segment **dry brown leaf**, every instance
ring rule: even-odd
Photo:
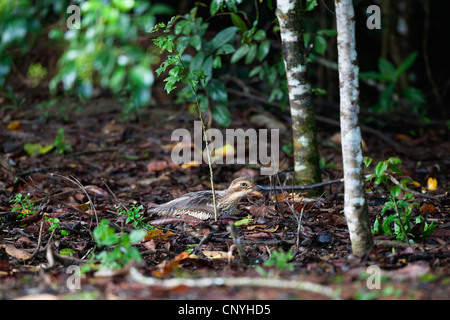
[[[436,208],[435,207],[434,205],[430,204],[425,204],[420,207],[420,212],[424,214],[430,214],[434,212]]]
[[[176,257],[172,260],[168,262],[166,260],[161,263],[157,266],[158,270],[153,270],[152,274],[157,277],[162,277],[173,272],[174,269],[177,268],[181,260],[182,260],[189,257],[189,254],[186,252],[182,252]]]
[[[21,261],[25,260],[31,257],[31,254],[23,250],[19,249],[12,245],[10,244],[6,244],[8,245],[2,245],[2,247],[4,247],[7,254]]]
[[[223,251],[206,250],[202,250],[202,252],[207,258],[212,259],[228,259],[228,253]]]
[[[19,121],[12,121],[12,122],[8,124],[7,129],[10,131],[16,131],[20,128],[21,124],[21,122]]]

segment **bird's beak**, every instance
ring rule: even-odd
[[[262,196],[262,195],[259,191],[261,190],[261,186],[257,185],[254,186],[250,188],[254,190],[251,193],[252,196]]]
[[[258,185],[256,185],[252,187],[255,191],[270,191],[270,189],[269,188]]]

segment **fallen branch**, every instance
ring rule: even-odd
[[[165,288],[173,288],[179,286],[183,286],[199,288],[207,288],[217,286],[244,287],[261,287],[281,289],[301,290],[315,293],[323,295],[332,299],[340,299],[340,294],[338,289],[334,289],[330,287],[307,281],[303,281],[288,279],[267,278],[253,277],[236,277],[232,278],[224,277],[206,277],[193,279],[191,278],[182,278],[162,279],[151,277],[147,277],[140,273],[136,268],[132,267],[129,274],[132,280],[147,286],[159,286]]]

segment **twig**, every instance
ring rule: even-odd
[[[279,188],[275,186],[271,188],[270,187],[258,186],[258,189],[262,191],[270,191],[271,189],[277,191],[282,191],[289,188],[289,189],[294,190],[307,190],[316,188],[336,183],[340,183],[345,181],[344,180],[343,178],[339,179],[331,180],[320,183],[309,185],[297,185],[287,186],[281,187],[281,183]]]
[[[413,194],[417,196],[426,198],[431,199],[437,201],[439,201],[439,198],[447,195],[447,193],[436,196],[428,195],[429,194],[424,194],[420,192],[418,192],[407,187],[402,185],[398,180],[391,175],[389,175],[389,179],[395,184],[401,187],[402,189],[403,190]]]
[[[89,205],[91,209],[94,213],[96,219],[97,225],[98,223],[98,218],[96,210],[94,205],[93,204],[92,200],[87,192],[85,188],[78,179],[77,179],[71,175],[70,178],[56,173],[50,173],[50,176],[57,176],[67,180],[73,183],[79,187],[85,194],[89,201]]]
[[[227,229],[232,237],[238,253],[242,261],[246,266],[247,265],[251,262],[247,256],[243,247],[243,244],[234,224],[235,223],[230,223]]]
[[[253,277],[235,277],[231,278],[227,277],[206,277],[193,279],[191,278],[182,278],[162,279],[151,277],[147,277],[142,274],[133,266],[130,270],[130,276],[132,280],[147,286],[157,286],[165,288],[173,288],[179,286],[183,286],[201,288],[205,288],[217,286],[242,287],[262,287],[291,290],[300,290],[320,294],[332,299],[340,299],[340,294],[339,290],[326,286],[308,281],[302,281],[290,279],[267,278]]]

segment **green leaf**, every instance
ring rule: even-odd
[[[398,199],[399,196],[402,190],[400,186],[396,185],[392,187],[390,191],[391,194],[394,199]]]
[[[189,44],[193,46],[197,51],[201,51],[202,47],[202,39],[199,34],[194,34],[196,35],[191,36],[189,40]]]
[[[386,170],[388,166],[386,161],[380,161],[377,165],[375,169],[374,173],[377,178],[381,177]]]
[[[27,154],[33,157],[34,156],[35,156],[38,154],[45,154],[52,150],[54,148],[54,144],[43,146],[40,144],[27,143],[24,145],[24,149]]]
[[[264,59],[268,54],[270,50],[270,42],[269,40],[265,40],[260,44],[258,49],[257,56],[258,60],[260,61],[264,60]]]
[[[134,0],[112,0],[112,2],[114,5],[115,6],[122,11],[128,11],[134,8],[135,2]]]
[[[234,222],[235,227],[236,226],[239,226],[247,224],[254,220],[255,219],[249,218],[245,218]]]
[[[327,43],[325,38],[323,36],[317,35],[314,39],[314,48],[316,52],[322,55],[324,54],[327,47]]]
[[[241,35],[249,30],[246,24],[241,18],[240,16],[235,13],[231,13],[231,18],[233,25],[234,25],[239,28],[239,31]]]
[[[256,56],[258,47],[257,44],[253,43],[250,47],[250,49],[247,55],[245,60],[245,64],[249,64],[253,62]]]
[[[143,239],[146,234],[146,231],[144,230],[134,230],[130,232],[129,237],[131,243],[134,243],[139,242]]]
[[[402,96],[404,97],[412,103],[425,104],[426,102],[424,95],[421,90],[417,89],[413,87],[408,87],[402,90]]]
[[[374,223],[373,231],[374,229],[374,232],[379,233],[381,233],[382,229],[381,230],[380,222],[377,216]]]
[[[229,54],[235,52],[235,49],[233,45],[229,44],[225,44],[218,49],[216,53],[217,55],[224,54]]]
[[[130,79],[136,86],[149,88],[153,84],[154,80],[154,76],[150,68],[146,67],[142,65],[138,65],[133,67],[130,71]]]
[[[227,104],[228,102],[228,97],[226,89],[224,83],[217,79],[213,79],[207,84],[206,89],[207,93],[208,93],[212,100],[213,100],[220,103]],[[227,110],[229,113],[228,109]]]
[[[202,68],[205,56],[205,52],[201,52],[194,56],[195,57],[191,60],[190,67],[190,71],[200,71]]]
[[[217,13],[217,11],[221,8],[223,1],[224,0],[212,0],[210,6],[210,12],[211,16]]]
[[[70,248],[64,248],[59,251],[59,254],[67,256],[69,256],[73,254],[76,254],[76,251]]]
[[[109,87],[114,93],[118,93],[123,87],[123,83],[125,78],[126,73],[124,67],[118,67],[114,72],[109,82]]]
[[[415,61],[418,55],[418,51],[414,51],[403,61],[397,69],[395,75],[396,78],[399,78],[398,77],[409,69]]]
[[[222,30],[211,40],[209,44],[211,50],[215,50],[227,43],[234,38],[238,29],[237,27],[233,26],[229,27]]]
[[[205,85],[211,80],[213,71],[213,57],[214,56],[210,55],[205,60],[202,66],[202,70],[204,75],[207,76],[207,77],[204,82],[204,86]]]
[[[251,78],[255,76],[260,73],[263,69],[261,65],[258,65],[255,67],[249,72],[248,77]]]
[[[249,45],[245,44],[243,45],[235,51],[231,58],[230,62],[232,63],[236,63],[238,61],[246,55],[250,49]]]
[[[305,11],[311,11],[318,5],[317,0],[307,0],[306,2],[306,6]]]
[[[214,105],[212,108],[212,112],[213,118],[218,124],[223,126],[226,127],[230,125],[231,123],[231,114],[227,107],[223,105]]]
[[[403,175],[403,173],[397,166],[393,164],[389,164],[388,167],[396,173],[400,175]]]
[[[395,67],[392,63],[387,60],[383,58],[380,58],[379,61],[378,65],[381,75],[387,80],[392,81],[396,81],[397,77],[396,74],[397,72]]]
[[[199,95],[199,105],[201,112],[206,112],[208,111],[209,101],[208,97],[204,95]]]
[[[369,157],[364,157],[363,161],[366,167],[369,167],[370,165],[373,161],[373,159]]]
[[[261,41],[265,39],[266,39],[266,32],[262,29],[258,29],[253,36],[253,39],[257,41]]]
[[[213,68],[216,69],[221,68],[222,66],[222,60],[220,56],[216,56],[214,59],[213,64]]]

